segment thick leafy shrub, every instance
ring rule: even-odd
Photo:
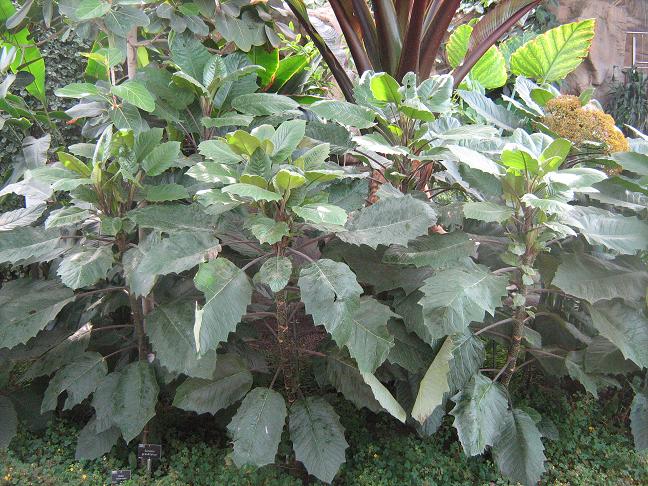
[[[576,145],[543,122],[559,92],[552,84],[574,69],[587,53],[595,25],[590,19],[557,27],[514,49],[509,60],[517,95],[493,101],[484,90],[496,86],[471,73],[461,85],[450,74],[423,77],[405,71],[401,82],[385,72],[365,71],[352,91],[354,103],[270,92],[280,70],[264,53],[244,54],[267,41],[276,45],[274,3],[146,5],[71,0],[57,6],[62,19],[78,35],[93,41],[85,81],[62,86],[55,95],[77,101],[66,113],[82,126],[83,142],[55,148],[56,162],[48,156],[50,137],[26,140],[23,158],[0,193],[23,197],[24,207],[3,214],[0,223],[0,263],[12,264],[23,275],[0,288],[2,384],[0,446],[9,445],[21,419],[29,423],[54,411],[84,411],[75,458],[93,460],[126,443],[153,441],[156,423],[174,408],[222,418],[232,443],[229,459],[239,468],[272,465],[278,456],[294,458],[309,475],[331,484],[347,459],[348,438],[331,396],[338,392],[359,408],[387,414],[426,437],[435,433],[448,413],[466,457],[490,454],[504,476],[524,484],[536,484],[546,469],[545,441],[555,433],[549,414],[517,401],[508,389],[523,369],[536,368],[555,378],[571,377],[595,397],[601,390],[631,382],[635,393],[629,417],[637,448],[646,448],[648,339],[646,304],[648,232],[645,208],[648,144],[644,136],[628,142],[633,151],[610,153],[607,139]],[[10,29],[20,28],[33,4],[28,2],[5,22]],[[15,79],[25,66],[9,66]],[[493,363],[484,364],[488,346]]]

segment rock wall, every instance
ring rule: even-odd
[[[573,93],[579,93],[590,86],[596,87],[596,97],[600,100],[605,99],[613,80],[618,81],[622,76],[622,69],[630,65],[630,37],[625,33],[632,31],[648,31],[648,0],[559,0],[560,6],[554,7],[553,11],[560,23],[566,23],[588,18],[597,18],[596,36],[588,59],[567,79],[564,90]],[[639,41],[638,55],[640,59],[648,61],[648,35]]]

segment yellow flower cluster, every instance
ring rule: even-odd
[[[547,102],[545,108],[546,114],[541,121],[553,132],[571,141],[577,145],[587,141],[601,142],[605,144],[609,153],[629,151],[628,141],[616,126],[613,117],[590,105],[583,107],[578,97],[569,95],[561,95]]]

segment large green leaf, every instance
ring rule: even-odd
[[[526,486],[536,486],[545,469],[544,463],[546,459],[540,433],[533,420],[525,411],[515,409],[507,414],[503,424],[502,431],[493,448],[493,457],[500,470],[509,478]]]
[[[180,142],[172,141],[159,144],[147,154],[142,161],[142,167],[148,176],[156,176],[161,174],[168,169],[174,166],[180,154]]]
[[[425,325],[433,339],[456,333],[461,333],[472,322],[482,322],[486,313],[494,315],[495,309],[501,305],[501,299],[507,295],[507,276],[495,276],[485,267],[467,260],[465,265],[441,270],[425,280],[425,284],[420,289],[424,295],[420,301],[423,311]]]
[[[452,337],[447,337],[429,367],[420,383],[419,388],[412,412],[412,417],[417,420],[420,424],[424,424],[437,407],[443,403],[444,395],[450,391],[448,381],[449,363],[452,357],[453,342]]]
[[[342,226],[347,222],[347,214],[345,210],[335,205],[323,203],[312,203],[301,206],[292,207],[293,212],[306,221],[313,223],[316,225],[333,225],[330,227],[334,228],[338,226],[343,230]]]
[[[131,104],[147,112],[152,112],[155,108],[155,101],[153,96],[144,85],[136,81],[127,81],[120,85],[111,87],[111,92],[118,97]]]
[[[251,372],[246,368],[245,364],[239,356],[234,354],[224,354],[218,356],[215,370],[209,379],[197,378],[191,378],[186,380],[177,388],[173,403],[176,407],[201,414],[206,413],[214,414],[240,400],[251,388],[253,378]]]
[[[648,155],[636,152],[619,152],[614,154],[613,153],[613,158],[623,169],[637,174],[641,176],[648,176]]]
[[[258,116],[263,115],[269,115],[276,114],[291,110],[298,110],[299,104],[287,96],[269,93],[254,93],[252,94],[245,94],[237,97],[232,100],[232,107],[240,112]]]
[[[282,240],[283,237],[288,236],[289,232],[289,225],[284,221],[276,221],[260,214],[254,214],[256,215],[251,215],[245,225],[247,226],[260,243],[274,244]]]
[[[117,442],[120,436],[120,430],[116,427],[111,427],[105,430],[99,431],[96,430],[96,419],[93,417],[79,433],[76,446],[75,457],[76,460],[94,460],[108,453]]]
[[[255,283],[261,283],[267,285],[273,292],[277,292],[283,289],[288,283],[292,273],[292,264],[289,258],[282,256],[278,256],[270,258],[264,262],[254,278]]]
[[[394,345],[390,350],[387,358],[389,362],[398,365],[412,373],[417,373],[423,370],[428,363],[433,350],[424,342],[413,333],[409,332],[403,323],[400,320],[392,319],[388,323],[388,328],[390,333],[394,339]]]
[[[73,289],[76,289],[92,285],[104,278],[113,265],[113,255],[110,246],[103,246],[98,248],[86,248],[79,251],[75,251],[65,256],[59,265],[57,273],[65,285]]]
[[[486,120],[505,130],[513,131],[522,125],[521,121],[515,116],[513,112],[509,111],[503,106],[495,104],[491,99],[480,93],[475,91],[470,91],[458,90],[457,92],[462,99],[477,113]]]
[[[252,293],[252,286],[246,274],[230,261],[222,257],[212,261],[201,264],[194,280],[196,288],[205,294],[206,302],[202,308],[196,308],[196,316],[194,330],[194,336],[198,352],[202,355],[211,349],[216,349],[219,343],[227,340],[229,333],[235,330],[251,301]]]
[[[248,393],[227,428],[233,440],[233,451],[232,458],[235,464],[240,467],[247,464],[261,466],[274,462],[286,417],[286,408],[284,398],[277,392],[267,388],[258,387]]]
[[[195,314],[195,303],[174,301],[157,307],[145,318],[147,335],[157,358],[162,366],[173,373],[182,373],[192,377],[205,378],[211,378],[216,365],[216,354],[214,350],[201,357],[197,354],[193,333]]]
[[[308,473],[327,483],[332,483],[334,478],[340,467],[345,461],[345,451],[348,447],[344,434],[344,430],[340,422],[339,417],[331,405],[321,398],[317,397],[308,397],[295,401],[290,408],[289,423],[290,438],[293,444],[296,459],[303,463]]]
[[[196,233],[182,232],[173,234],[168,238],[164,239],[155,244],[146,247],[144,253],[136,266],[128,269],[130,289],[138,296],[145,296],[152,290],[155,276],[173,273],[177,274],[190,269],[205,261],[215,258],[220,250],[220,246],[217,239],[207,233]]]
[[[2,238],[0,238],[0,263],[8,262],[14,264],[19,263],[24,265],[41,261],[48,261],[60,255],[66,249],[61,245],[60,232],[59,228],[52,228],[47,230],[27,226],[14,229],[10,231],[2,232]]]
[[[630,416],[632,432],[636,449],[642,451],[648,449],[648,396],[644,393],[638,393],[635,394],[631,407]],[[0,439],[0,447],[2,443]]]
[[[618,297],[630,300],[638,300],[645,296],[648,285],[648,271],[640,259],[634,257],[620,256],[613,260],[602,259],[588,254],[572,254],[564,255],[551,283],[571,295],[595,303],[601,300],[610,300]]]
[[[9,231],[21,227],[28,226],[38,220],[47,206],[40,204],[32,206],[4,212],[0,214],[0,232]]]
[[[430,266],[436,268],[440,268],[458,260],[475,255],[476,243],[465,234],[459,231],[455,231],[444,235],[434,234],[419,237],[410,243],[407,248],[399,246],[392,246],[384,253],[383,262],[392,264],[411,265],[418,267]]]
[[[471,202],[463,204],[463,211],[466,218],[474,219],[486,222],[496,222],[501,223],[510,218],[513,214],[513,210],[505,205],[484,201],[486,202]]]
[[[53,320],[65,305],[73,300],[73,292],[68,288],[63,286],[52,280],[34,280],[26,278],[5,282],[0,290],[0,342],[2,347],[10,349],[19,344],[25,343],[45,327],[49,322]]]
[[[617,346],[626,358],[631,360],[639,366],[644,368],[648,367],[648,319],[641,305],[625,303],[619,300],[612,301],[602,301],[589,307],[593,326],[606,338]]]
[[[145,361],[137,361],[126,366],[121,372],[113,394],[113,413],[112,418],[116,426],[121,430],[124,440],[128,443],[140,433],[151,418],[155,417],[155,408],[159,391],[159,387],[152,366]]]
[[[466,454],[472,456],[483,453],[487,446],[493,446],[500,433],[508,412],[508,400],[506,391],[502,386],[479,373],[477,373],[466,386],[456,395],[452,399],[456,404],[451,413],[455,418],[454,423],[460,441]]]
[[[550,83],[563,79],[571,72],[579,66],[588,53],[595,31],[596,20],[588,19],[582,21],[561,25],[536,37],[519,48],[512,54],[510,64],[513,74],[521,75],[538,80],[544,83]]]
[[[208,214],[197,204],[186,205],[180,204],[169,204],[167,205],[151,205],[133,210],[127,213],[128,218],[140,226],[146,228],[151,228],[170,233],[185,231],[192,232],[211,232],[215,229],[216,223],[216,218]]]
[[[121,375],[120,371],[114,371],[101,379],[93,393],[92,406],[95,410],[95,422],[94,427],[96,432],[99,433],[109,429],[115,425],[113,418],[114,407],[113,396]]]
[[[324,119],[331,120],[346,126],[364,129],[371,127],[375,124],[375,113],[368,108],[343,101],[333,100],[322,100],[308,106],[308,109]]]
[[[278,163],[284,161],[290,157],[297,147],[303,138],[305,133],[305,120],[292,120],[281,123],[271,138],[274,149],[271,155],[274,161]]]
[[[63,391],[67,391],[67,398],[65,404],[64,409],[70,409],[93,393],[97,386],[99,381],[108,373],[107,365],[102,355],[95,352],[86,352],[58,371],[54,377],[50,381],[44,395],[41,407],[41,413],[55,409],[57,405],[57,398]]]
[[[403,423],[406,422],[407,414],[403,408],[386,387],[371,373],[365,372],[360,372],[364,381],[371,389],[373,396],[383,409]]]
[[[2,419],[0,422],[0,449],[4,449],[8,447],[10,442],[17,433],[18,419],[16,412],[12,403],[8,397],[0,395],[0,416]]]
[[[346,226],[348,231],[339,233],[338,237],[343,241],[356,245],[366,245],[375,249],[380,245],[400,244],[405,246],[411,240],[428,233],[428,228],[436,222],[436,213],[429,205],[408,195],[401,198],[390,198],[384,199],[353,214]]]
[[[373,372],[386,358],[394,343],[385,324],[394,314],[385,306],[372,299],[359,299],[362,289],[357,282],[354,274],[346,264],[323,259],[302,268],[298,284],[307,313],[311,314],[316,325],[323,325],[340,347],[346,346],[353,357],[358,363],[360,371]]]
[[[462,334],[456,334],[452,336],[453,343],[452,358],[450,362],[448,379],[450,387],[452,393],[463,388],[468,381],[472,378],[482,365],[484,361],[485,355],[484,343],[468,329]]]
[[[255,201],[277,201],[281,200],[281,195],[275,192],[267,190],[251,184],[243,183],[237,183],[226,186],[222,190],[222,192],[236,195],[245,198],[249,198]]]
[[[639,250],[648,250],[648,224],[634,216],[627,217],[594,207],[579,207],[572,208],[569,213],[562,215],[561,221],[578,229],[581,234],[593,245],[599,244],[623,254],[634,254]]]

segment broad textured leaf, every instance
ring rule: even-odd
[[[307,205],[293,207],[292,211],[306,221],[317,224],[343,226],[347,221],[347,214],[345,210],[335,205],[324,203],[318,204],[316,203],[306,204]]]
[[[274,256],[265,261],[253,279],[255,282],[267,285],[274,292],[278,292],[284,288],[288,283],[292,273],[292,264],[289,258],[282,256]]]
[[[625,359],[622,353],[617,346],[601,335],[597,335],[591,340],[584,352],[584,358],[583,363],[586,372],[591,373],[626,374],[637,370],[637,366],[630,360]]]
[[[230,167],[224,164],[213,162],[203,162],[193,165],[185,174],[200,182],[211,183],[233,184],[237,181],[236,176],[236,172]]]
[[[201,264],[194,280],[196,288],[205,294],[206,302],[202,308],[196,308],[196,317],[194,329],[194,337],[198,351],[202,355],[211,349],[216,349],[219,343],[227,340],[229,333],[235,330],[251,301],[252,293],[252,287],[246,274],[232,263],[224,258],[219,258],[212,261]]]
[[[433,209],[426,203],[415,199],[408,195],[402,198],[393,198],[383,199],[376,203],[361,210],[352,216],[346,227],[348,231],[337,234],[341,240],[355,245],[366,245],[375,249],[380,245],[400,244],[405,245],[411,240],[428,233],[428,228],[436,222],[436,215]]]
[[[632,402],[630,414],[631,428],[636,449],[642,451],[648,449],[648,396],[644,393],[636,393]],[[0,439],[0,447],[2,443]]]
[[[132,29],[136,27],[145,27],[149,25],[150,21],[145,12],[136,7],[125,5],[120,7],[111,9],[104,18],[104,22],[107,28],[113,33],[120,37],[125,38]]]
[[[256,214],[249,217],[249,219],[246,223],[246,228],[247,226],[260,243],[274,244],[282,240],[283,236],[288,236],[289,232],[289,225],[284,221],[276,221],[260,214]]]
[[[189,376],[201,378],[211,378],[216,365],[216,351],[211,351],[202,357],[198,355],[195,345],[193,333],[195,314],[195,302],[174,302],[158,306],[149,314],[145,318],[146,332],[156,357],[162,366],[171,372],[185,374]]]
[[[140,226],[146,228],[150,228],[169,233],[184,231],[191,232],[211,232],[215,229],[216,223],[216,218],[208,214],[197,204],[186,205],[178,204],[169,204],[167,205],[153,205],[133,210],[127,213],[128,218]]]
[[[345,461],[345,451],[348,447],[344,434],[344,430],[340,422],[339,417],[331,405],[321,398],[317,397],[308,397],[295,401],[290,408],[289,421],[289,431],[296,459],[303,463],[308,473],[327,483],[331,483],[340,467]]]
[[[437,338],[456,333],[461,333],[472,322],[482,322],[486,313],[494,315],[495,309],[501,305],[501,299],[507,295],[506,287],[508,282],[507,276],[495,276],[484,266],[475,264],[468,260],[465,265],[441,270],[425,280],[424,286],[420,289],[424,295],[419,302],[423,309],[424,322],[430,333],[431,337]]]
[[[640,305],[633,306],[618,300],[601,302],[593,305],[589,308],[593,326],[606,338],[617,346],[626,358],[631,360],[642,368],[648,367],[648,318]]]
[[[291,110],[298,110],[299,104],[287,96],[269,93],[254,93],[252,94],[245,94],[237,97],[232,100],[232,107],[240,112],[258,116],[276,114]]]
[[[502,167],[488,157],[477,151],[460,145],[448,145],[445,147],[449,150],[450,154],[443,154],[444,159],[445,157],[463,164],[469,168],[497,176],[501,175]]]
[[[106,431],[115,425],[113,418],[115,404],[113,398],[115,391],[121,375],[120,371],[114,371],[101,379],[93,393],[92,406],[95,410],[95,432],[101,432]]]
[[[97,248],[86,248],[79,251],[75,251],[65,256],[59,265],[57,273],[65,285],[73,289],[77,289],[92,285],[106,277],[107,272],[113,267],[113,256],[111,246],[104,246]]]
[[[545,469],[544,463],[546,459],[540,433],[533,420],[523,410],[515,409],[507,415],[503,425],[502,432],[493,448],[493,457],[500,470],[507,477],[526,486],[535,486],[540,479]]]
[[[451,337],[447,337],[429,367],[420,383],[419,388],[412,412],[412,417],[417,420],[420,424],[424,424],[437,407],[443,403],[444,395],[450,391],[448,380],[449,367],[449,363],[452,358],[453,341]]]
[[[0,238],[0,264],[4,262],[26,264],[42,261],[48,261],[60,255],[66,249],[61,245],[60,231],[57,227],[45,231],[43,228],[25,227],[21,227],[6,232],[2,232],[2,238]]]
[[[424,342],[414,334],[408,331],[402,322],[395,319],[391,319],[388,324],[389,333],[394,337],[394,345],[390,350],[387,358],[389,362],[398,365],[412,373],[418,373],[427,365],[433,353],[432,349]]]
[[[173,141],[160,144],[151,150],[144,158],[142,162],[142,167],[149,176],[156,176],[161,174],[168,169],[173,167],[180,154],[180,142]]]
[[[483,364],[485,356],[484,342],[467,329],[463,334],[456,334],[452,336],[453,343],[452,358],[450,362],[448,379],[450,387],[452,393],[463,388],[468,381],[470,380]]]
[[[500,433],[508,412],[508,400],[506,391],[502,386],[477,372],[467,386],[451,399],[457,404],[450,413],[455,417],[454,424],[460,441],[466,454],[472,456],[483,453],[487,446],[493,446]]]
[[[641,260],[634,257],[620,256],[613,260],[602,259],[588,254],[572,254],[564,256],[551,283],[569,294],[593,303],[603,300],[610,300],[618,297],[630,300],[638,300],[645,296],[648,285],[648,270]]]
[[[619,152],[612,155],[613,159],[625,170],[632,172],[641,176],[648,176],[648,155],[635,152]]]
[[[551,83],[562,79],[579,66],[588,53],[595,31],[595,19],[588,19],[582,21],[561,25],[536,37],[522,46],[512,54],[510,63],[512,73],[539,80],[543,83]]]
[[[230,406],[242,398],[251,388],[253,378],[251,372],[246,368],[245,364],[239,356],[234,354],[224,354],[218,356],[215,370],[209,379],[197,378],[191,378],[186,380],[177,388],[173,404],[176,407],[201,414],[206,413],[215,414],[219,411]]]
[[[45,205],[35,205],[33,206],[4,212],[0,214],[0,232],[9,231],[21,227],[28,226],[38,220],[43,213],[46,207]]]
[[[0,421],[0,449],[4,449],[8,447],[11,441],[17,432],[18,418],[12,402],[8,397],[0,395],[0,417],[3,417]]]
[[[4,348],[12,348],[19,344],[25,343],[45,327],[49,322],[53,320],[65,305],[73,300],[73,292],[68,288],[63,286],[52,280],[33,280],[29,278],[23,278],[4,283],[0,291],[0,345]]]
[[[76,206],[69,206],[51,212],[44,224],[46,229],[62,227],[75,225],[88,219],[92,215],[89,211]]]
[[[148,185],[144,186],[145,200],[151,202],[164,202],[191,198],[187,188],[179,184],[171,183],[172,184]]]
[[[457,92],[462,99],[474,110],[481,116],[489,122],[494,124],[500,128],[507,130],[512,131],[521,126],[521,122],[513,113],[509,111],[503,106],[495,104],[491,99],[475,91],[468,91],[458,90]]]
[[[170,238],[165,238],[157,243],[147,247],[143,255],[136,266],[128,270],[131,290],[138,296],[145,296],[152,290],[155,276],[173,273],[177,274],[190,269],[201,263],[216,257],[221,249],[218,240],[212,236],[205,233],[195,233],[181,232],[171,234]]]
[[[371,91],[374,97],[379,101],[385,102],[400,103],[402,100],[402,95],[399,91],[400,86],[396,80],[387,73],[380,73],[371,77],[370,84]]]
[[[200,154],[207,158],[218,162],[222,164],[234,164],[241,161],[243,159],[239,154],[235,153],[227,143],[221,140],[208,140],[200,143],[198,148]],[[210,180],[205,182],[211,182]]]
[[[120,430],[114,426],[99,432],[96,429],[96,419],[93,417],[79,433],[76,446],[75,457],[76,460],[92,460],[97,459],[105,454],[109,453],[112,448],[117,442],[120,436]]]
[[[417,267],[423,267],[428,266],[436,268],[440,268],[463,258],[473,256],[476,250],[476,243],[465,234],[459,231],[455,231],[444,235],[434,234],[420,237],[411,242],[408,247],[392,246],[385,252],[382,261],[389,264],[408,265],[413,265]]]
[[[465,217],[486,222],[496,222],[501,223],[510,218],[513,214],[513,210],[510,208],[504,205],[491,202],[471,202],[463,204],[463,211]]]
[[[50,380],[49,385],[44,395],[41,407],[41,413],[55,409],[57,405],[57,398],[63,391],[67,391],[67,398],[65,404],[64,409],[70,409],[93,393],[96,388],[99,381],[106,375],[108,370],[106,362],[101,354],[94,352],[86,352],[58,371],[54,377]]]
[[[273,183],[278,190],[284,192],[298,188],[304,185],[307,181],[306,177],[299,172],[294,170],[286,169],[280,169],[277,173],[273,179]]]
[[[260,467],[274,462],[286,417],[286,408],[284,398],[278,393],[270,389],[258,387],[249,392],[241,404],[236,414],[232,419],[227,428],[233,440],[233,450],[232,459],[238,467],[248,464]]]
[[[324,119],[331,120],[346,126],[362,129],[369,128],[375,124],[375,113],[368,108],[343,101],[333,100],[322,100],[308,106],[308,109]]]
[[[277,201],[281,200],[281,195],[275,192],[267,190],[251,184],[241,183],[235,183],[237,184],[232,184],[223,188],[222,192],[236,195],[245,198],[249,198],[255,201]]]
[[[289,158],[303,138],[305,133],[305,120],[290,120],[279,125],[270,140],[274,147],[272,155],[274,161],[281,162]]]
[[[155,100],[153,96],[144,85],[136,81],[127,81],[120,85],[111,87],[111,92],[118,97],[131,104],[147,112],[152,112],[155,108]]]
[[[370,388],[375,399],[383,409],[403,423],[406,421],[407,413],[390,392],[372,373],[364,372],[360,372],[364,381]]]
[[[595,245],[599,244],[623,254],[634,254],[639,250],[648,250],[648,224],[635,217],[627,217],[594,207],[575,207],[572,211],[562,216],[562,222],[578,229],[591,244]]]
[[[152,366],[145,361],[137,361],[126,366],[121,372],[113,396],[113,420],[116,426],[121,430],[124,440],[128,443],[138,435],[151,418],[155,417],[155,409],[158,399],[159,387]]]

